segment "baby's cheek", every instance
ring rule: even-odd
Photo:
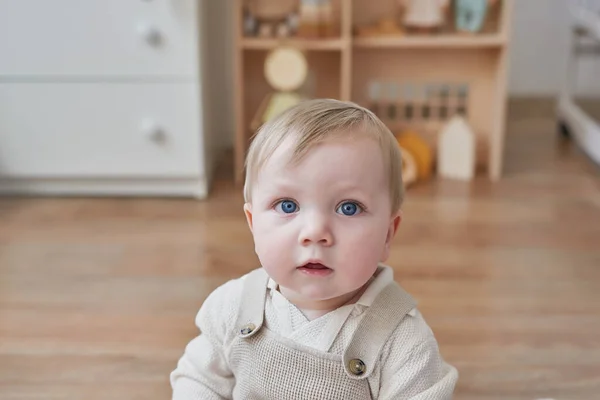
[[[357,231],[349,238],[347,248],[351,250],[347,252],[351,259],[354,259],[364,265],[365,263],[370,264],[374,262],[378,262],[381,256],[381,253],[384,247],[387,231],[378,226],[379,227],[370,227],[361,231]]]
[[[257,252],[265,254],[271,253],[274,247],[277,246],[277,239],[275,235],[270,234],[266,232],[257,232],[254,239]]]
[[[262,229],[263,227],[260,229],[256,230],[254,235],[255,247],[256,252],[263,264],[276,264],[282,262],[282,261],[290,251],[290,245],[288,237],[275,229]]]
[[[385,226],[379,222],[372,222],[350,229],[344,231],[348,236],[348,241],[352,243],[352,245],[362,245],[359,247],[367,247],[371,248],[378,245],[376,243],[383,243],[387,234],[387,225]]]

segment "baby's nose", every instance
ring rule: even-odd
[[[304,246],[315,244],[319,244],[325,246],[329,246],[333,244],[333,236],[327,220],[324,218],[315,217],[308,219],[301,232],[299,238],[299,243]]]

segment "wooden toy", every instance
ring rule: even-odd
[[[253,36],[257,34],[258,27],[258,23],[255,17],[249,13],[244,14],[244,25],[243,29],[245,37],[246,36]]]
[[[355,28],[355,32],[356,36],[361,37],[371,37],[394,36],[400,36],[404,34],[404,31],[401,26],[397,23],[395,18],[391,17],[386,17],[379,20],[376,24],[372,24],[360,25]]]
[[[399,110],[401,110],[401,104],[399,104],[400,98],[400,89],[399,85],[395,83],[391,83],[389,86],[389,93],[390,103],[388,106],[388,117],[393,120],[399,115]]]
[[[417,133],[410,131],[405,131],[395,135],[400,146],[410,152],[414,159],[417,169],[417,178],[420,180],[425,180],[431,177],[433,170],[433,157],[432,150],[428,143]]]
[[[381,99],[381,86],[379,82],[371,82],[369,85],[369,108],[375,115],[379,115],[380,111],[379,110]]]
[[[449,4],[449,0],[398,0],[400,7],[404,11],[403,22],[404,26],[420,33],[431,33],[439,29],[446,22],[446,15]]]
[[[457,31],[463,33],[476,33],[481,31],[483,27],[488,11],[488,8],[494,5],[497,0],[455,0],[455,23]]]
[[[275,1],[269,0],[245,0],[247,9],[250,15],[245,18],[253,18],[256,20],[258,36],[266,38],[276,36],[289,36],[290,32],[290,28],[288,24],[288,19],[298,8],[298,0],[279,0]],[[250,21],[246,25],[251,26]]]
[[[412,121],[414,114],[414,92],[412,84],[402,84],[402,100],[403,116],[406,121]]]
[[[417,182],[418,176],[417,163],[412,153],[403,147],[399,145],[402,159],[402,178],[404,186],[408,187]]]
[[[311,38],[328,37],[334,35],[333,10],[331,0],[300,0],[299,17],[299,21],[297,35],[298,37]]]
[[[307,62],[302,52],[294,48],[281,46],[269,53],[264,64],[264,75],[274,92],[270,93],[264,98],[251,123],[250,129],[254,131],[266,122],[287,109],[299,103],[304,97],[296,92],[303,84],[307,78],[308,68]]]
[[[437,149],[437,172],[440,177],[468,181],[473,179],[475,172],[475,135],[465,118],[457,114],[449,121],[440,134]]]
[[[461,114],[459,115],[467,116],[468,112],[468,99],[469,89],[467,85],[460,85],[458,89],[457,96],[457,102],[456,113]]]
[[[469,107],[469,85],[464,83],[448,84],[438,84],[425,82],[417,83],[409,83],[382,81],[371,81],[368,88],[368,103],[371,110],[389,125],[426,124],[432,127],[442,128],[438,123],[444,123],[455,114],[467,116]]]

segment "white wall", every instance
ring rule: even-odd
[[[512,33],[509,91],[510,96],[556,96],[560,91],[567,76],[567,65],[569,58],[571,35],[570,25],[571,19],[568,9],[568,4],[576,4],[579,0],[515,0],[515,6]],[[578,91],[584,94],[600,96],[600,56],[596,60],[592,59],[579,62],[578,83]],[[588,2],[600,7],[600,0],[588,0]]]

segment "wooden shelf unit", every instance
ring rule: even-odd
[[[241,183],[244,177],[244,160],[251,136],[250,124],[256,111],[266,96],[272,91],[264,78],[263,66],[266,55],[270,50],[283,45],[292,46],[305,51],[311,71],[307,82],[301,90],[306,96],[327,97],[353,101],[364,106],[369,106],[368,87],[372,79],[398,83],[430,83],[469,84],[468,120],[477,133],[478,165],[486,170],[490,180],[498,180],[502,175],[506,106],[509,35],[514,0],[500,0],[490,13],[487,24],[482,33],[471,35],[459,34],[449,29],[442,33],[429,35],[415,35],[406,33],[400,36],[358,37],[353,35],[356,24],[368,24],[394,12],[395,0],[333,0],[340,31],[340,37],[315,39],[243,37],[243,7],[242,0],[235,0],[235,44],[234,48],[235,100],[235,181]],[[389,123],[390,128],[395,133],[407,125]],[[424,134],[435,147],[436,132]]]

